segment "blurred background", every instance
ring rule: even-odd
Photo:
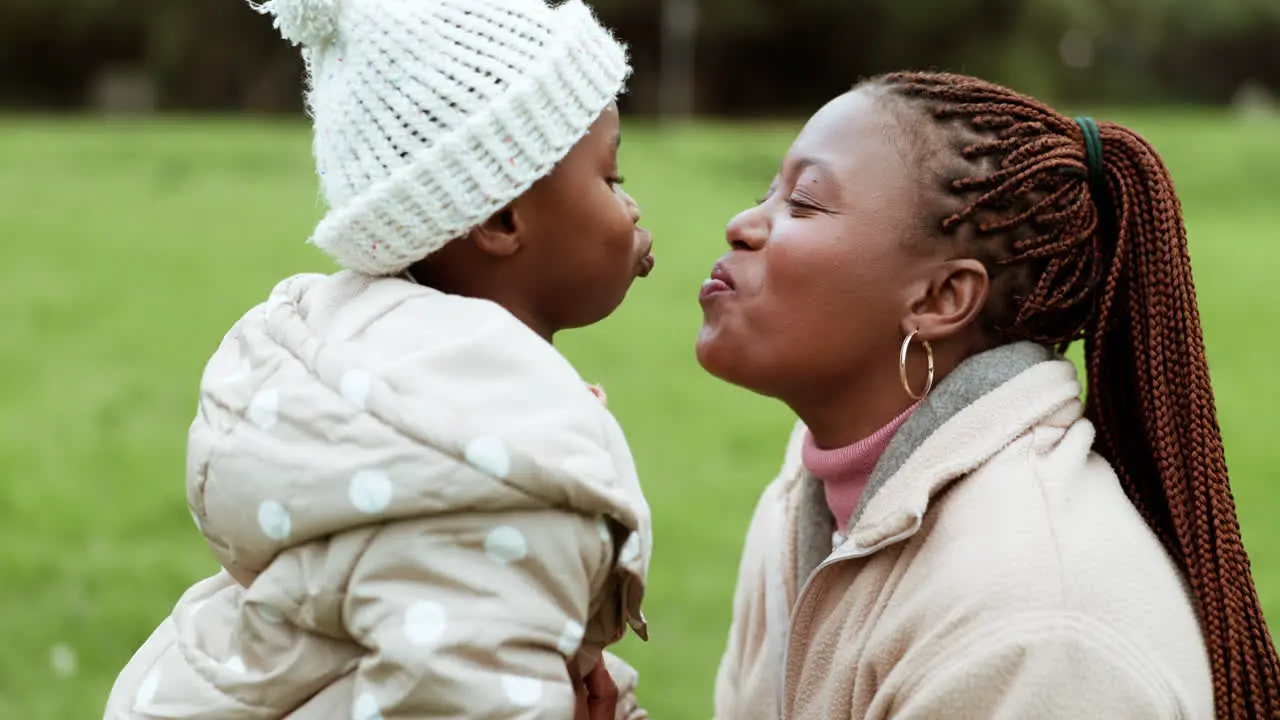
[[[290,273],[332,270],[328,260],[304,242],[322,212],[300,99],[302,65],[297,52],[241,0],[0,0],[0,502],[0,719],[53,720],[99,717],[114,676],[189,584],[217,569],[187,512],[183,488],[185,442],[203,364],[232,323]],[[1271,262],[1280,255],[1280,0],[597,0],[600,15],[632,46],[636,71],[627,94],[623,170],[657,240],[658,266],[613,319],[564,337],[561,346],[589,380],[603,383],[629,436],[655,512],[657,545],[647,609],[653,640],[621,649],[642,671],[643,700],[657,718],[708,718],[716,663],[723,646],[742,536],[759,492],[776,471],[791,420],[784,408],[708,378],[693,361],[698,285],[723,247],[724,222],[762,194],[803,118],[860,78],[883,71],[934,68],[979,74],[1073,111],[1128,123],[1148,137],[1170,166],[1186,211],[1210,360],[1245,537],[1268,617],[1280,623],[1279,447],[1270,428],[1279,393],[1270,334],[1280,316]]]
[[[1134,104],[1169,103],[1218,105],[1256,102],[1280,84],[1280,4],[1274,0],[887,0],[601,0],[593,5],[632,47],[636,72],[625,109],[637,115],[694,113],[719,116],[806,114],[858,76],[910,67],[940,67],[983,76],[1052,100]],[[298,54],[265,21],[234,0],[2,0],[0,14],[0,104],[21,107],[114,112],[179,111],[263,114],[294,113],[300,108]]]

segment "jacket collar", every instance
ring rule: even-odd
[[[918,529],[931,500],[953,482],[976,469],[1035,426],[1054,416],[1055,423],[1069,424],[1080,417],[1079,386],[1074,366],[1042,345],[1025,342],[1002,346],[969,358],[948,375],[913,414],[895,436],[880,461],[855,512],[848,539],[837,552],[843,555],[864,555],[912,535]]]
[[[797,588],[823,560],[867,555],[915,535],[933,498],[963,476],[975,470],[1036,425],[1049,421],[1065,426],[1081,417],[1080,387],[1073,364],[1043,346],[1026,341],[1002,346],[969,358],[946,377],[922,403],[893,438],[877,466],[850,523],[851,531],[832,554],[833,521],[826,505],[819,480],[800,467],[792,495],[793,536],[792,558]]]
[[[836,553],[865,554],[913,534],[931,498],[950,483],[991,456],[1035,420],[1006,405],[1004,386],[1041,364],[1069,371],[1072,382],[1064,384],[1056,397],[1068,393],[1074,398],[1079,392],[1070,363],[1048,363],[1055,358],[1047,348],[1030,342],[1002,346],[969,358],[943,379],[897,432],[876,467],[850,523],[850,532]],[[794,484],[789,494],[793,521],[790,563],[794,570],[795,588],[799,588],[817,566],[832,555],[834,521],[826,503],[821,481],[804,469],[798,455],[798,438],[804,435],[800,425],[793,434],[786,467],[796,467]],[[966,424],[967,431],[987,441],[975,444],[973,437],[956,437],[948,423],[966,417],[980,422]],[[959,458],[950,442],[968,451],[969,462],[943,468],[937,461]],[[1025,406],[1030,416],[1042,415],[1040,410]],[[971,410],[981,400],[984,407]]]
[[[996,390],[1032,366],[1051,359],[1049,351],[1042,346],[1030,343],[1019,343],[999,347],[972,357],[962,363],[921,403],[891,440],[875,469],[850,524],[855,527],[873,498],[923,444],[952,418],[984,396]]]

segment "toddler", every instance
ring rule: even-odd
[[[614,102],[629,72],[625,50],[579,0],[549,6],[542,0],[274,0],[253,7],[272,16],[283,37],[304,48],[317,168],[330,209],[311,239],[345,268],[333,276],[301,275],[286,280],[231,328],[205,369],[188,447],[187,490],[192,515],[225,571],[192,587],[120,674],[107,705],[106,719],[572,718],[577,684],[605,658],[622,696],[618,717],[643,717],[630,693],[635,673],[603,650],[632,630],[646,636],[640,608],[651,547],[649,514],[624,436],[602,400],[550,343],[557,331],[598,322],[619,306],[632,282],[652,270],[651,240],[618,174],[619,118]]]

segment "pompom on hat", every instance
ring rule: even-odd
[[[622,90],[630,71],[625,50],[580,0],[568,0],[552,8],[543,0],[273,0],[249,5],[272,17],[283,38],[302,47],[308,73],[307,106],[314,123],[313,151],[329,210],[310,239],[346,268],[372,275],[396,275],[486,220],[551,171]]]

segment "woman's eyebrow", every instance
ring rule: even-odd
[[[795,163],[792,173],[797,180],[808,170],[812,170],[824,184],[830,186],[829,191],[833,193],[836,201],[840,200],[841,190],[841,185],[836,179],[836,175],[830,164],[823,159],[811,156],[801,156]]]

